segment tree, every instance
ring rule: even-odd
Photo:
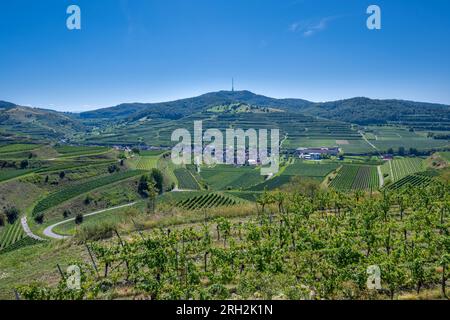
[[[6,208],[4,212],[6,217],[9,224],[13,224],[18,218],[20,213],[18,209],[15,207],[14,206]]]
[[[405,156],[406,152],[405,153],[405,148],[403,147],[399,147],[398,154],[401,156]]]
[[[139,181],[138,186],[138,192],[141,196],[146,197],[148,197],[149,186],[148,182],[149,178],[147,175],[142,175]]]
[[[59,175],[59,176],[61,180],[64,179],[65,175],[65,172],[63,171],[61,171]]]
[[[83,214],[79,213],[78,213],[75,218],[75,224],[79,225],[83,223],[84,219],[84,218]]]
[[[41,224],[44,222],[44,214],[42,213],[38,213],[40,214],[35,215],[34,219],[36,223]]]
[[[111,174],[117,171],[121,171],[120,170],[117,166],[118,165],[113,164],[108,167],[108,172]]]
[[[64,209],[63,216],[64,218],[68,218],[71,214],[72,216],[72,213],[70,209],[66,209],[65,211]]]
[[[161,171],[155,168],[153,168],[151,172],[151,178],[153,179],[155,188],[156,188],[159,194],[161,194],[164,192],[163,181],[164,180],[163,175]]]
[[[91,196],[89,195],[87,195],[84,200],[84,204],[87,205],[89,205],[92,201],[93,200]]]
[[[22,169],[26,169],[29,165],[29,164],[28,160],[22,160],[20,164],[20,168]]]

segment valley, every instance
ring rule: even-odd
[[[374,100],[359,98],[326,103],[315,103],[298,99],[274,99],[243,91],[235,92],[221,91],[183,100],[154,104],[126,104],[79,114],[70,114],[0,102],[0,275],[0,299],[14,299],[16,293],[26,299],[64,298],[139,299],[339,299],[440,298],[447,294],[450,210],[449,203],[449,140],[438,138],[450,133],[450,106],[395,100]],[[272,176],[262,176],[260,163],[240,165],[175,165],[171,158],[171,133],[182,127],[192,132],[194,121],[203,120],[203,129],[279,129],[284,140],[280,149],[280,171]],[[56,286],[63,281],[57,268],[64,270],[73,262],[85,266],[87,280],[81,291],[73,293]],[[384,290],[372,292],[364,287],[366,267],[372,264],[382,265]],[[337,153],[326,152],[303,159],[299,150],[337,148]],[[97,290],[107,282],[108,289]],[[24,217],[30,230],[24,227]]]

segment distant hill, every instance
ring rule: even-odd
[[[216,113],[236,114],[239,113],[264,113],[283,112],[283,110],[274,108],[266,107],[255,106],[244,103],[233,103],[231,104],[219,105],[211,107],[206,110],[207,112]]]
[[[162,131],[168,120],[180,120],[179,123],[192,122],[192,116],[201,117],[210,117],[215,114],[219,117],[224,117],[230,121],[241,119],[244,114],[250,117],[260,117],[263,113],[266,123],[286,123],[300,115],[311,116],[361,125],[395,123],[425,130],[431,130],[450,131],[450,106],[446,105],[399,100],[378,100],[360,97],[344,100],[320,103],[316,103],[300,99],[277,99],[255,94],[249,91],[221,91],[208,93],[195,97],[168,102],[154,103],[125,103],[113,107],[86,112],[80,114],[64,113],[49,110],[19,106],[10,102],[0,101],[0,131],[41,138],[52,138],[71,137],[78,133],[85,133],[91,129],[95,128],[110,137],[123,136],[134,130],[134,134],[138,137],[142,137],[142,133],[157,126]],[[121,135],[117,134],[118,127],[121,131]],[[121,140],[113,140],[120,144]],[[101,131],[106,127],[108,131]],[[141,126],[146,126],[145,131]]]
[[[5,101],[1,101],[0,99],[0,109],[7,109],[12,108],[16,106],[14,103],[7,102]]]
[[[137,120],[146,117],[151,117],[173,119],[178,119],[196,112],[201,112],[218,105],[224,105],[236,103],[244,103],[255,106],[275,108],[293,112],[299,112],[303,108],[314,103],[305,100],[297,99],[275,99],[255,94],[249,91],[220,91],[218,92],[209,93],[196,97],[161,103],[128,103],[108,108],[81,113],[80,116],[83,119],[108,119],[113,118],[118,119]]]
[[[378,100],[360,97],[349,99],[323,103],[316,103],[309,106],[304,111],[314,115],[330,119],[363,125],[374,124],[385,124],[389,122],[397,122],[412,123],[416,122],[445,123],[450,123],[450,105],[437,104],[399,100]]]
[[[81,122],[77,120],[77,115],[49,110],[43,109],[20,106],[10,103],[1,102],[0,105],[0,126],[5,132],[9,132],[18,135],[24,135],[39,139],[50,138],[60,138],[69,136],[86,129],[85,125]]]

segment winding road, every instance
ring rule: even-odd
[[[25,216],[21,218],[21,224],[23,229],[27,236],[33,239],[40,241],[45,241],[42,238],[32,233],[32,232],[29,226],[28,225],[27,221],[27,217]]]
[[[75,218],[71,218],[57,223],[50,226],[46,228],[43,232],[43,234],[47,237],[60,240],[70,238],[70,236],[65,236],[57,234],[53,232],[53,229],[58,226],[75,220]],[[118,209],[132,206],[136,204],[137,202],[127,204],[102,210],[87,214],[84,215],[84,217],[87,217],[114,210]]]

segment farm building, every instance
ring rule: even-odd
[[[301,159],[312,160],[320,160],[323,155],[336,156],[338,155],[340,151],[339,147],[335,147],[329,148],[325,147],[321,147],[319,148],[299,148],[297,149],[297,153]]]

